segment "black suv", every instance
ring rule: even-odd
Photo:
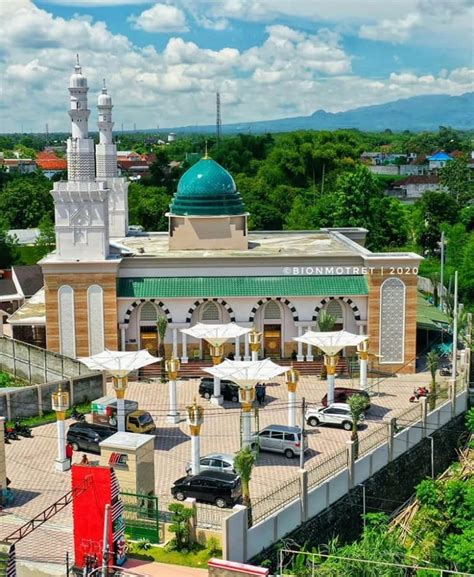
[[[221,394],[225,400],[235,402],[239,402],[238,386],[231,381],[222,379],[221,382]],[[199,387],[199,394],[206,399],[210,399],[214,392],[214,381],[212,377],[205,377],[201,379]]]
[[[116,430],[110,427],[86,423],[74,423],[69,428],[67,435],[67,441],[69,444],[70,442],[75,452],[80,450],[93,453],[100,454],[100,450],[99,443],[116,433]]]
[[[183,477],[175,481],[170,493],[179,501],[183,501],[189,497],[194,498],[199,501],[209,502],[215,504],[218,508],[231,507],[241,501],[242,494],[240,477],[234,474],[215,471],[204,471],[196,475]]]

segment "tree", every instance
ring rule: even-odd
[[[40,234],[35,243],[39,250],[41,258],[46,255],[53,251],[55,247],[56,238],[55,233],[55,227],[49,215],[44,215],[39,224],[38,227],[40,231]]]
[[[19,228],[17,229],[37,227],[42,218],[46,215],[52,216],[53,212],[53,201],[50,191],[52,187],[48,179],[41,175],[33,174],[31,175],[19,176],[8,182],[0,193],[0,214],[2,214],[8,223],[10,228]]]
[[[336,318],[325,310],[322,310],[318,318],[318,323],[319,331],[323,332],[327,332],[332,331],[334,327],[336,322]],[[323,380],[327,378],[327,369],[324,363],[321,370],[320,378]]]
[[[256,458],[255,453],[248,446],[241,449],[236,455],[234,459],[234,466],[235,470],[241,479],[242,487],[243,504],[247,507],[249,523],[251,526],[252,519],[250,489],[250,483],[252,471]]]
[[[158,346],[158,354],[161,358],[160,365],[160,374],[162,383],[166,382],[166,374],[165,345],[164,345],[166,333],[168,326],[168,320],[166,316],[160,315],[157,320]]]
[[[429,407],[431,411],[435,409],[436,403],[437,391],[436,374],[439,364],[439,354],[434,350],[429,351],[426,357],[427,365],[431,375],[431,392],[429,398]]]
[[[172,503],[167,507],[172,514],[171,523],[169,526],[169,531],[175,535],[173,540],[172,547],[178,551],[189,550],[191,543],[191,536],[190,521],[194,514],[193,509],[186,507],[180,503]]]
[[[354,443],[354,450],[355,458],[358,458],[359,441],[358,432],[358,427],[361,420],[364,414],[367,404],[367,400],[364,396],[360,395],[353,395],[348,398],[347,402],[350,408],[351,414],[352,426],[351,439]]]
[[[0,217],[0,268],[9,268],[18,260],[18,239],[8,234],[8,225],[4,218]]]
[[[467,157],[459,157],[447,162],[445,166],[439,171],[439,178],[442,185],[446,187],[451,195],[455,198],[456,202],[462,204],[467,203],[474,198],[474,184],[471,179],[471,170],[468,163]]]
[[[422,196],[415,204],[415,208],[418,212],[417,241],[426,252],[432,255],[438,253],[443,223],[454,224],[457,220],[459,212],[459,207],[455,199],[448,193],[441,191],[427,191]]]
[[[137,183],[132,183],[129,188],[129,209],[130,223],[134,225],[141,225],[145,230],[152,231],[165,231],[168,227],[168,220],[165,214],[169,209],[171,197],[164,187],[147,186]]]

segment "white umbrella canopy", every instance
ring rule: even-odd
[[[230,339],[249,333],[252,329],[242,327],[234,323],[220,324],[210,324],[198,323],[192,327],[185,329],[180,329],[181,332],[196,338],[205,340],[213,346],[219,346],[221,345]]]
[[[284,367],[275,363],[270,359],[266,359],[255,361],[234,361],[228,359],[213,367],[202,368],[202,370],[222,379],[227,379],[232,381],[244,388],[250,388],[261,382],[267,381],[288,371],[291,367]]]
[[[87,366],[90,370],[106,371],[113,376],[119,377],[123,377],[133,371],[150,364],[161,361],[161,358],[152,356],[147,350],[131,351],[114,351],[106,349],[104,351],[89,357],[81,357],[77,359]]]
[[[347,346],[356,346],[360,343],[368,339],[368,335],[358,335],[342,330],[340,331],[334,331],[322,332],[308,331],[303,335],[299,337],[294,337],[293,340],[311,345],[320,348],[326,355],[334,355]]]

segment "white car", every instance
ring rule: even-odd
[[[324,407],[307,410],[305,417],[307,424],[311,426],[317,426],[320,424],[324,424],[341,426],[346,430],[352,430],[352,418],[349,405],[345,403],[335,403],[325,408]],[[363,414],[360,419],[359,423],[365,419]]]
[[[217,471],[229,473],[235,473],[234,466],[234,456],[229,454],[217,453],[213,453],[200,458],[200,467],[201,471],[209,470],[212,471]],[[191,474],[192,467],[189,461],[186,466],[186,472],[188,475]]]

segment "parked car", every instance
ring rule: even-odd
[[[204,471],[196,475],[183,477],[175,481],[171,490],[171,494],[179,501],[184,501],[188,496],[197,500],[215,504],[218,508],[231,507],[241,501],[242,496],[241,481],[239,476],[235,474],[215,471]]]
[[[345,403],[334,403],[328,407],[316,408],[311,408],[307,410],[305,417],[307,424],[311,426],[317,426],[320,424],[324,424],[341,426],[346,430],[352,430],[352,420],[351,411],[349,405]],[[364,420],[364,416],[361,416],[359,423]]]
[[[214,453],[202,457],[200,460],[200,465],[201,471],[207,470],[214,471],[221,471],[226,472],[235,473],[234,466],[234,456],[229,454],[218,453]],[[190,474],[192,469],[190,461],[186,466],[186,473]]]
[[[222,379],[221,382],[221,394],[225,400],[235,402],[239,402],[238,386],[234,383],[230,381]],[[206,399],[210,399],[214,392],[214,382],[213,378],[204,377],[201,380],[199,387],[199,394]]]
[[[281,425],[271,425],[252,435],[252,447],[256,449],[258,444],[260,450],[280,453],[284,454],[287,458],[292,458],[300,455],[302,446],[302,430],[298,427],[292,427]],[[304,438],[304,451],[308,450],[307,438]]]
[[[356,395],[364,396],[367,400],[366,406],[366,410],[370,408],[370,397],[367,391],[349,388],[341,387],[336,387],[334,390],[334,403],[346,403],[349,397]],[[325,407],[327,407],[327,394],[321,399],[321,404]]]
[[[73,450],[76,451],[82,450],[83,451],[100,454],[100,450],[99,443],[116,433],[116,430],[110,427],[99,425],[91,424],[84,422],[78,422],[72,424],[69,428],[67,434],[67,442],[72,444]]]

